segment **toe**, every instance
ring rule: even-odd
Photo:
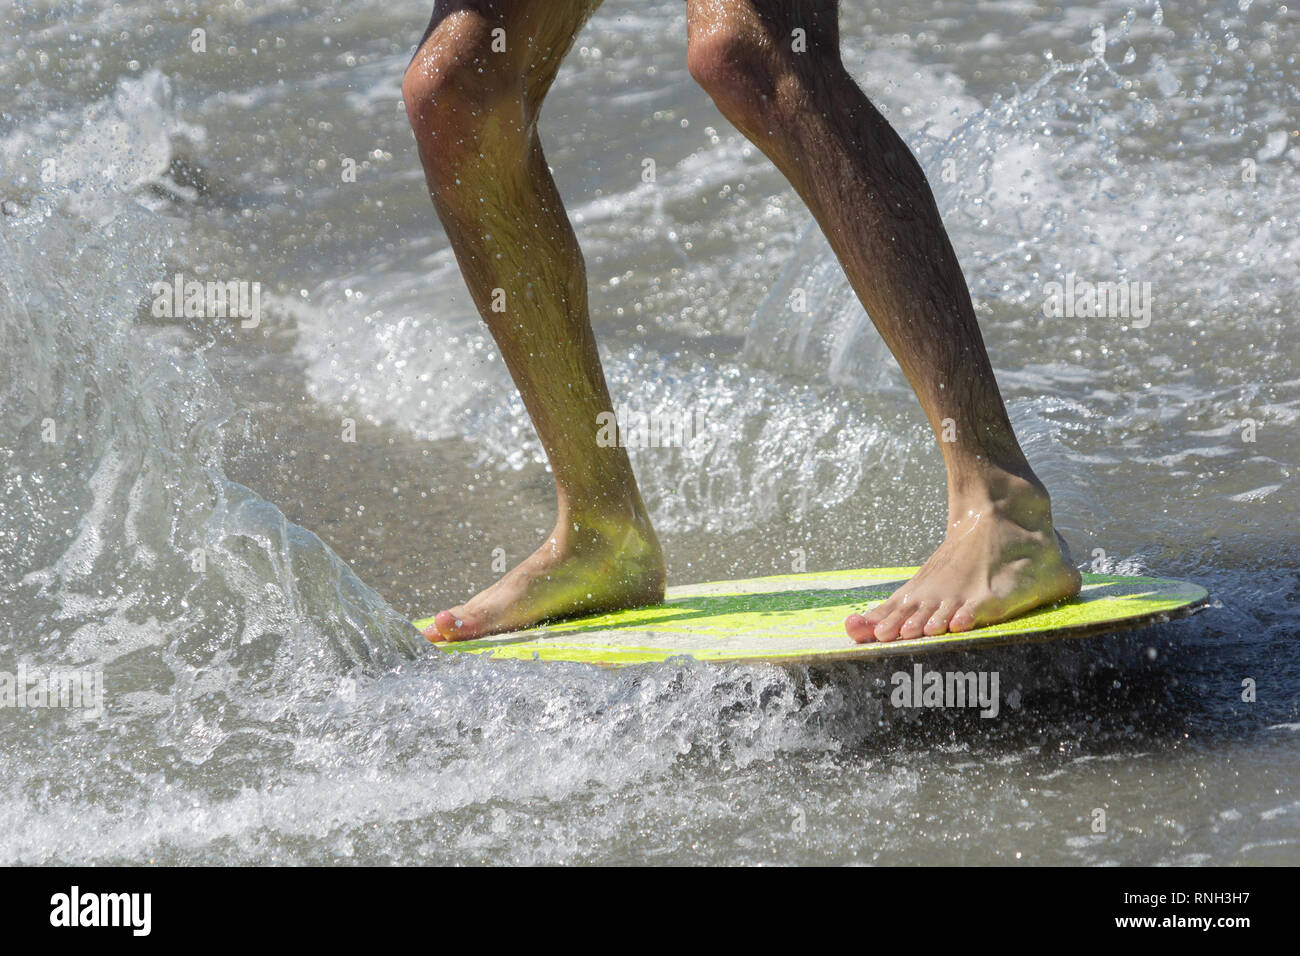
[[[927,602],[920,605],[907,617],[900,629],[900,638],[906,640],[913,639],[923,636],[925,627],[939,605],[935,602]]]
[[[466,618],[462,609],[455,608],[440,612],[435,618],[434,626],[443,641],[454,641],[467,639],[473,635],[473,626]]]
[[[875,636],[878,641],[887,642],[897,639],[901,628],[911,611],[912,607],[899,607],[875,627]]]
[[[873,630],[895,610],[897,605],[897,600],[892,597],[869,609],[865,616],[865,620],[868,626]]]
[[[969,630],[976,626],[976,603],[972,601],[967,601],[954,612],[948,622],[947,627],[950,632],[961,632]]]
[[[944,600],[931,615],[924,627],[924,635],[929,636],[938,636],[947,632],[949,628],[949,622],[959,603],[951,600]]]
[[[857,643],[866,643],[874,641],[874,627],[867,618],[860,614],[855,613],[848,616],[845,621],[845,629],[849,636]]]

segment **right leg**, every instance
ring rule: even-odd
[[[903,141],[855,83],[840,59],[837,0],[690,0],[688,66],[727,117],[775,162],[810,207],[861,301],[913,387],[938,440],[951,424],[957,441],[939,440],[948,478],[949,515],[946,539],[914,578],[865,615],[850,615],[845,626],[854,641],[909,639],[997,623],[1077,594],[1081,580],[1053,528],[1049,496],[1020,449],[1004,406],[959,263],[922,170]]]
[[[402,90],[432,197],[474,301],[500,349],[549,458],[557,484],[558,520],[554,533],[531,557],[464,605],[440,613],[426,635],[432,640],[459,640],[526,627],[547,619],[653,603],[663,598],[664,561],[624,449],[598,444],[597,415],[612,408],[587,312],[586,266],[542,152],[536,125],[540,105],[576,35],[601,0],[438,0],[430,26],[406,73]]]

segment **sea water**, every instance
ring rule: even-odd
[[[844,4],[845,63],[923,161],[964,268],[1013,422],[1079,562],[1091,570],[1181,577],[1207,586],[1215,601],[1200,617],[1120,636],[930,660],[928,666],[998,673],[998,718],[963,709],[891,707],[891,675],[911,661],[816,670],[675,663],[621,671],[440,656],[405,623],[467,597],[541,542],[553,522],[553,490],[539,443],[467,293],[428,199],[400,100],[400,76],[430,13],[425,3],[368,0],[171,4],[19,0],[0,15],[0,672],[99,674],[100,707],[0,707],[0,862],[435,862],[1300,863],[1300,476],[1299,14],[1264,0]],[[684,442],[628,448],[677,582],[922,561],[944,533],[942,462],[913,397],[793,189],[718,113],[685,71],[685,11],[679,0],[609,0],[577,40],[541,116],[542,138],[588,262],[592,314],[616,405],[634,415],[699,423]],[[1044,307],[1077,283],[1148,290],[1143,310]],[[185,283],[253,294],[258,316],[183,307]],[[153,308],[180,281],[182,308]]]

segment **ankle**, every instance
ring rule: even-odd
[[[612,507],[576,509],[562,506],[559,511],[554,537],[560,544],[582,549],[621,550],[629,546],[635,549],[637,540],[657,545],[652,525],[643,509]]]
[[[1047,489],[1026,463],[1023,468],[1014,471],[993,467],[987,467],[974,472],[968,470],[955,481],[950,480],[948,491],[950,524],[970,514],[991,512],[1026,526],[1051,525],[1051,500]]]
[[[596,513],[585,512],[581,515],[563,512],[551,539],[551,557],[589,563],[590,567],[599,569],[599,576],[624,582],[620,586],[633,588],[639,601],[653,601],[661,599],[666,585],[666,567],[662,549],[648,516],[617,512],[613,514],[604,511]]]
[[[977,499],[994,502],[1036,494],[1046,498],[1049,493],[1022,454],[996,456],[986,455],[949,458],[945,461],[949,499]]]

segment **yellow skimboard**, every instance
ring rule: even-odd
[[[670,587],[663,604],[561,621],[517,632],[460,642],[435,644],[444,652],[477,654],[494,660],[533,660],[623,666],[687,657],[709,662],[761,662],[809,664],[846,660],[862,660],[1044,641],[1116,632],[1186,616],[1207,605],[1207,590],[1190,583],[1154,577],[1084,574],[1081,593],[1068,603],[1041,608],[1006,623],[953,634],[884,643],[854,644],[843,630],[848,614],[865,611],[884,599],[916,572],[917,568],[880,568],[785,575]],[[433,624],[430,618],[413,622],[421,630]]]

